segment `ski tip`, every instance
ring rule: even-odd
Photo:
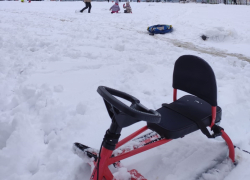
[[[74,146],[82,150],[89,148],[89,147],[80,143],[76,142],[75,141]]]

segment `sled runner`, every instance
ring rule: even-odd
[[[126,93],[117,90],[102,86],[98,87],[97,91],[103,98],[109,115],[112,120],[110,127],[106,132],[101,147],[99,151],[76,142],[73,147],[75,153],[81,157],[89,159],[88,163],[93,167],[92,175],[89,180],[112,180],[115,179],[108,166],[112,165],[116,168],[122,167],[121,160],[128,158],[142,152],[164,144],[170,141],[184,136],[200,129],[208,138],[214,138],[220,135],[226,142],[229,149],[229,157],[233,163],[235,159],[234,147],[230,139],[223,129],[218,125],[221,120],[222,110],[217,104],[217,89],[215,76],[213,70],[206,61],[198,57],[190,55],[185,55],[178,58],[175,63],[173,75],[173,102],[169,104],[164,103],[161,108],[156,110],[151,110],[142,105],[138,99]],[[119,139],[122,128],[127,127],[139,121],[146,121],[147,125],[120,141]],[[131,180],[147,180],[137,170],[133,169],[128,171],[131,175]],[[177,99],[177,89],[184,91],[190,94]],[[129,107],[116,98],[117,96],[131,102]],[[136,137],[148,129],[153,131],[140,137]],[[209,126],[214,134],[210,134],[207,128]],[[127,143],[129,146],[122,146]]]

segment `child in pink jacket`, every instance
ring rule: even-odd
[[[115,4],[110,8],[111,12],[111,14],[115,13],[119,13],[117,12],[120,11],[119,2],[120,1],[116,0]]]

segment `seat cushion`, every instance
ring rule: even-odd
[[[161,115],[161,122],[159,123],[149,123],[147,124],[148,128],[154,131],[168,139],[174,139],[182,137],[186,135],[199,129],[199,128],[195,122],[188,118],[192,117],[196,119],[200,119],[206,126],[210,126],[212,118],[212,106],[203,100],[195,96],[190,95],[186,95],[174,102],[173,101],[174,105],[178,107],[178,109],[182,109],[182,112],[185,112],[185,116],[175,111],[165,107],[164,106],[157,110]],[[220,122],[222,113],[221,107],[217,106],[216,119],[215,123],[216,123]]]

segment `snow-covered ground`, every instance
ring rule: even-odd
[[[198,4],[158,3],[131,3],[133,14],[120,13],[111,15],[109,9],[112,3],[102,2],[93,2],[91,13],[76,14],[75,10],[85,7],[83,2],[0,2],[0,156],[0,180],[88,180],[90,176],[90,167],[78,157],[72,153],[71,149],[73,142],[79,142],[98,149],[105,132],[109,127],[110,121],[102,99],[96,91],[99,85],[103,85],[124,91],[140,99],[143,104],[150,108],[155,109],[160,108],[162,103],[172,101],[172,76],[174,63],[179,56],[187,54],[196,55],[206,60],[213,67],[217,79],[218,91],[218,101],[223,110],[222,126],[231,138],[234,144],[246,150],[250,150],[250,18],[249,6],[234,6]],[[171,142],[123,161],[129,170],[135,168],[149,180],[213,180],[217,179],[234,180],[249,180],[250,154],[236,150],[237,167],[233,168],[225,158],[228,152],[226,144],[220,138],[213,140],[207,138],[198,131],[183,138]],[[146,31],[147,27],[159,23],[173,25],[174,31],[170,34],[149,36]],[[143,126],[146,122],[140,122],[122,130],[121,139]],[[205,42],[199,37],[204,34],[210,37]],[[179,97],[185,93],[178,93]]]

